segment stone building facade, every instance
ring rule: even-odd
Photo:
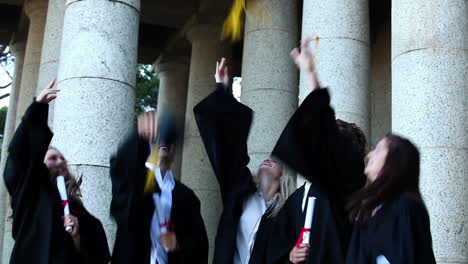
[[[260,19],[251,12],[247,15],[243,42],[236,44],[220,41],[221,24],[229,8],[225,1],[215,0],[0,0],[0,44],[8,45],[16,59],[14,79],[4,138],[4,150],[32,97],[56,76],[60,96],[51,108],[49,122],[55,134],[52,144],[63,152],[75,174],[84,176],[83,193],[85,204],[103,222],[112,246],[115,227],[108,215],[111,187],[108,173],[110,156],[134,123],[135,63],[153,64],[160,78],[159,110],[163,111],[170,105],[175,109],[177,121],[184,129],[184,142],[179,144],[175,172],[176,177],[193,189],[202,202],[202,212],[208,232],[212,252],[217,221],[221,211],[220,194],[193,117],[192,107],[213,90],[214,62],[222,56],[229,57],[233,74],[242,77],[242,101],[256,112],[249,140],[249,153],[253,167],[268,156],[284,125],[307,94],[306,83],[289,58],[289,53],[302,37],[313,37],[312,48],[321,85],[329,87],[338,118],[358,124],[365,131],[372,146],[390,130],[406,136],[417,144],[422,154],[421,187],[430,212],[434,247],[438,263],[468,263],[468,1],[461,0],[261,0],[261,6],[267,15],[266,19]],[[7,263],[12,246],[7,194],[2,184],[0,191],[0,247],[3,263]],[[0,161],[4,168],[5,154]]]

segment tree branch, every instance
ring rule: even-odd
[[[12,83],[11,81],[10,83],[4,86],[0,86],[0,89],[4,89],[9,87]]]
[[[8,94],[5,94],[1,96],[0,97],[0,101],[2,99],[10,96],[10,93],[6,93]]]

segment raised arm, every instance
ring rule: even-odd
[[[150,148],[149,141],[157,136],[157,117],[155,113],[146,113],[139,116],[138,121],[138,130],[132,131],[123,142],[118,149],[116,154],[110,158],[110,173],[112,184],[112,190],[111,213],[118,225],[129,226],[129,219],[131,215],[131,211],[134,206],[138,206],[143,194],[145,181],[146,169],[144,165],[150,153]]]
[[[216,90],[194,107],[194,113],[198,128],[215,174],[219,183],[224,200],[226,194],[234,189],[244,188],[248,188],[253,184],[250,172],[247,166],[249,159],[247,151],[247,139],[252,119],[252,110],[239,102],[229,94],[227,86],[227,69],[224,58],[217,66],[217,77]]]
[[[49,179],[40,177],[49,174],[45,172],[40,173],[47,170],[44,164],[44,158],[53,135],[49,128],[47,123],[48,117],[48,103],[55,99],[59,90],[53,89],[55,81],[54,79],[39,95],[33,103],[29,107],[25,113],[20,124],[16,130],[8,149],[9,153],[4,172],[4,180],[8,191],[15,201],[19,193],[33,195],[33,191],[38,189],[39,184],[44,181],[49,181]],[[19,189],[24,189],[28,189],[28,191],[19,192]]]
[[[308,50],[309,39],[302,42],[301,50],[295,49],[290,53],[295,62],[304,74],[308,76],[310,93],[306,98],[287,124],[273,151],[273,155],[278,157],[313,183],[318,184],[334,197],[339,197],[342,201],[352,192],[364,184],[365,178],[363,174],[364,164],[362,156],[350,140],[340,133],[337,125],[334,111],[330,105],[330,97],[327,89],[320,89],[313,64],[312,56]]]

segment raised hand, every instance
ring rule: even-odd
[[[309,89],[311,92],[320,88],[317,76],[315,72],[315,68],[312,55],[309,50],[309,44],[311,40],[310,38],[306,38],[306,39],[301,41],[301,47],[293,49],[290,54],[292,58],[297,66],[307,77],[309,81]]]
[[[229,79],[227,62],[226,58],[223,57],[220,62],[216,62],[216,69],[215,74],[214,76],[217,83],[223,83],[225,89],[227,89],[229,84]]]
[[[36,98],[36,102],[39,103],[47,104],[52,101],[58,96],[56,94],[61,90],[56,89],[52,89],[56,81],[55,77],[48,85],[45,89],[40,92],[40,93]]]
[[[138,116],[138,132],[139,136],[149,142],[153,139],[158,135],[158,120],[157,113],[155,112],[147,112]]]

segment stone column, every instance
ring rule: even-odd
[[[63,21],[66,1],[62,0],[49,0],[43,44],[37,86],[37,94],[39,94],[47,85],[52,79],[57,77],[58,69],[58,65],[60,54],[60,48],[62,35]],[[53,113],[55,102],[51,102],[49,108],[49,126],[52,127]]]
[[[310,37],[314,40],[310,43],[312,53],[314,57],[319,80],[322,87],[329,87],[331,94],[331,102],[335,109],[337,118],[355,123],[363,130],[365,134],[369,136],[369,97],[368,93],[370,74],[369,11],[368,0],[343,1],[339,0],[322,1],[318,0],[304,0],[302,28],[302,38]],[[308,95],[307,81],[301,75],[300,82],[300,102]]]
[[[421,155],[421,187],[430,215],[434,249],[438,263],[468,263],[468,117],[468,43],[467,39],[468,25],[468,2],[464,0],[418,0],[412,1],[392,0],[392,125],[395,132],[410,138],[419,148]]]
[[[61,91],[55,104],[53,145],[63,152],[75,176],[83,176],[82,195],[87,209],[101,221],[106,231],[109,243],[113,246],[115,227],[109,216],[109,208],[111,197],[111,183],[109,177],[109,158],[116,150],[120,141],[126,136],[134,124],[135,88],[140,1],[136,0],[106,1],[82,0],[68,0],[65,12],[58,76],[58,87]]]
[[[180,180],[181,178],[181,171],[183,147],[183,134],[186,110],[189,69],[190,61],[189,57],[182,57],[167,56],[163,55],[158,60],[155,66],[156,68],[156,72],[160,80],[159,85],[159,90],[157,112],[163,114],[169,110],[174,114],[176,126],[182,134],[179,136],[179,140],[177,143],[175,160],[172,169],[174,177]]]
[[[29,30],[27,40],[20,90],[17,106],[16,123],[18,125],[25,111],[32,102],[35,95],[37,84],[41,55],[46,17],[48,0],[26,0],[24,4],[24,10],[29,19]]]
[[[188,37],[192,44],[192,49],[187,97],[187,101],[185,118],[183,156],[182,162],[181,177],[182,181],[194,190],[201,202],[201,211],[207,230],[210,248],[210,259],[213,254],[215,234],[222,208],[221,197],[219,191],[219,187],[208,158],[197,127],[193,113],[193,107],[214,90],[214,72],[217,60],[223,57],[229,57],[231,50],[227,45],[223,45],[220,41],[220,25],[199,24],[192,27],[188,33]]]
[[[297,13],[297,0],[261,0],[260,4],[267,15],[266,19],[259,18],[256,13],[251,11],[250,6],[247,7],[247,13],[243,53],[242,72],[242,83],[241,102],[252,108],[255,114],[248,142],[248,149],[251,160],[249,166],[254,173],[260,162],[269,156],[286,123],[297,108],[298,82],[298,72],[293,62],[290,58],[290,52],[296,45],[298,40]]]
[[[15,66],[12,86],[10,94],[10,99],[5,123],[5,127],[2,148],[2,152],[0,164],[0,170],[2,177],[0,177],[0,257],[4,264],[10,258],[12,247],[14,242],[12,238],[11,227],[11,222],[7,220],[8,216],[11,215],[11,209],[9,205],[9,195],[5,187],[3,179],[3,174],[8,154],[8,148],[15,129],[15,124],[17,103],[19,92],[19,88],[21,84],[21,79],[24,59],[26,44],[24,41],[18,41],[11,44],[9,47],[15,59]]]

